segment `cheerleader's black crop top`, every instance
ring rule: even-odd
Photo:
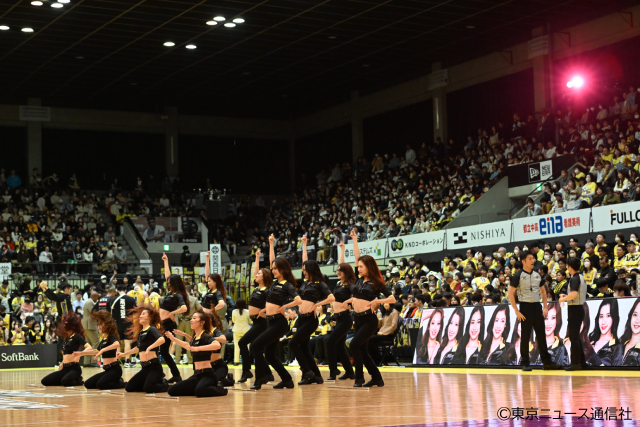
[[[221,331],[221,330],[215,327],[214,327],[211,334],[213,339],[220,337],[224,335]],[[212,351],[212,353],[221,353],[221,347],[220,349]]]
[[[190,343],[190,347],[199,347],[206,346],[213,343],[215,341],[213,337],[209,334],[203,332],[199,337],[194,337]],[[194,362],[210,361],[211,357],[211,351],[198,351],[196,352],[192,352],[192,358]]]
[[[387,286],[383,286],[381,290],[377,291],[374,288],[373,284],[369,281],[364,282],[363,279],[359,279],[356,283],[352,288],[352,294],[354,298],[360,299],[368,301],[372,301],[379,298],[381,293],[386,297],[391,296],[392,292]]]
[[[269,289],[267,294],[267,298],[266,302],[280,306],[284,306],[289,299],[294,299],[299,296],[293,285],[292,284],[284,280],[280,282],[274,281],[272,285]]]
[[[249,305],[260,309],[264,309],[266,305],[268,291],[268,288],[260,288],[260,285],[254,282],[255,288],[250,297],[249,301]]]
[[[162,336],[158,330],[154,327],[151,326],[146,329],[140,332],[137,338],[137,345],[139,352],[145,351]],[[160,347],[156,347],[150,351],[158,351]]]
[[[331,294],[331,292],[327,285],[323,282],[313,282],[305,281],[298,291],[300,296],[302,300],[306,301],[310,301],[316,303],[325,299]]]
[[[182,295],[178,293],[175,293],[166,295],[160,304],[159,308],[172,312],[176,310],[181,306],[186,305],[184,299]]]
[[[340,280],[336,285],[333,292],[336,302],[342,303],[352,297],[352,293],[351,292],[352,286],[348,284],[344,286]]]
[[[101,350],[105,348],[110,346],[115,343],[118,342],[117,338],[113,336],[108,336],[110,337],[103,338],[100,342],[97,350]],[[116,349],[114,349],[102,353],[102,357],[105,358],[115,358],[116,356]]]
[[[216,290],[212,292],[210,291],[204,296],[202,304],[205,308],[214,310],[220,300],[224,301],[224,299],[221,292]]]
[[[63,354],[68,355],[73,354],[74,351],[82,351],[84,346],[85,346],[86,342],[85,338],[81,335],[73,334],[64,341],[63,346]]]

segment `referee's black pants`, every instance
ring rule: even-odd
[[[532,328],[534,329],[540,357],[544,365],[553,364],[549,354],[546,342],[545,327],[542,306],[539,302],[532,303],[520,302],[520,312],[525,316],[525,320],[521,323],[521,340],[520,344],[521,360],[522,366],[530,366],[530,360],[529,346]]]
[[[568,305],[568,334],[571,344],[571,354],[570,356],[572,365],[581,365],[582,367],[586,367],[586,360],[582,343],[580,336],[580,331],[585,315],[585,310],[583,305]]]

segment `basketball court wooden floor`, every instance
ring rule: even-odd
[[[83,386],[70,389],[62,387],[34,388],[27,384],[40,384],[40,379],[51,371],[46,369],[28,370],[0,370],[0,426],[32,427],[129,426],[179,426],[183,427],[216,426],[297,426],[320,427],[425,425],[447,427],[455,426],[554,425],[619,425],[640,426],[640,378],[639,371],[586,371],[570,373],[562,371],[524,373],[516,370],[419,368],[383,368],[385,387],[366,390],[350,388],[354,381],[339,381],[334,385],[346,388],[332,388],[333,382],[297,387],[292,390],[274,390],[268,385],[255,392],[232,390],[227,396],[201,399],[193,397],[175,399],[147,396],[143,393],[118,395],[86,391]],[[98,371],[97,367],[82,370],[85,379]],[[125,369],[125,380],[131,377],[139,368]],[[295,382],[301,379],[300,371],[291,367]],[[253,384],[251,380],[235,387],[247,389]],[[190,375],[190,369],[182,367],[183,377]],[[241,373],[240,369],[231,369],[237,379]],[[322,368],[324,377],[328,376],[327,368]]]

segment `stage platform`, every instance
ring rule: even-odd
[[[259,391],[243,391],[231,390],[227,396],[201,399],[193,397],[167,399],[168,395],[147,396],[143,393],[128,394],[122,390],[115,394],[88,391],[82,387],[69,388],[57,387],[37,388],[41,379],[53,369],[0,370],[0,426],[37,427],[178,426],[182,427],[219,426],[247,427],[294,426],[320,427],[425,425],[434,426],[578,425],[601,425],[640,426],[640,405],[636,405],[640,388],[640,371],[534,371],[451,368],[381,368],[386,387],[367,389],[352,389],[353,381],[326,382],[321,385],[296,386],[293,390],[275,390],[268,384]],[[83,369],[84,380],[98,372],[99,368]],[[126,368],[125,381],[134,375],[140,368]],[[297,368],[289,367],[296,382],[302,378]],[[191,369],[182,364],[183,379],[189,376]],[[252,385],[251,381],[234,387],[246,390]],[[240,369],[232,368],[236,380],[242,374]],[[324,378],[328,377],[328,368],[321,368]]]

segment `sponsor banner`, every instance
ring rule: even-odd
[[[245,286],[247,283],[247,263],[243,263],[236,266],[236,283],[240,284],[240,286]]]
[[[389,257],[402,257],[422,253],[440,252],[444,249],[445,232],[443,229],[442,231],[438,231],[397,237],[388,239],[389,247]]]
[[[510,305],[502,305],[453,307],[424,310],[416,344],[414,364],[437,365],[487,365],[518,366],[520,358],[519,353],[521,326]],[[587,365],[596,369],[601,366],[636,366],[640,357],[640,344],[627,348],[621,338],[634,336],[637,332],[633,319],[640,317],[640,297],[590,299],[585,304],[585,318],[582,325],[589,333],[581,334],[583,349],[590,349],[586,361]],[[553,362],[563,366],[571,365],[571,344],[567,328],[568,322],[568,310],[566,302],[562,306],[557,302],[549,302],[548,307],[548,317],[544,320],[550,335],[544,338],[548,342],[553,341],[554,345],[548,349]],[[537,346],[531,346],[530,360],[532,365],[542,365]],[[593,351],[593,345],[610,332],[612,338],[597,352]],[[503,344],[492,346],[492,340],[495,335],[502,335]],[[610,323],[596,321],[604,312],[609,316]]]
[[[568,169],[573,164],[574,160],[571,156],[561,156],[540,162],[524,163],[507,167],[508,184],[509,188],[517,187],[532,184],[543,183],[547,181],[559,178],[563,169]]]
[[[222,261],[222,253],[220,244],[210,244],[210,264],[211,264],[210,268],[211,274],[222,274],[222,269],[221,265]]]
[[[640,202],[633,202],[592,208],[593,222],[593,231],[596,232],[629,228],[635,228],[640,227]]]
[[[531,183],[543,181],[547,180],[553,176],[553,168],[551,159],[543,162],[532,163],[528,165],[529,175],[529,182]]]
[[[57,365],[57,344],[37,344],[35,345],[0,346],[0,368],[5,369],[25,368],[46,367],[51,367]]]
[[[588,209],[531,217],[513,219],[513,242],[523,242],[531,239],[535,240],[557,236],[566,236],[590,232],[590,211]]]
[[[507,243],[511,242],[511,235],[512,221],[497,222],[472,226],[449,229],[446,230],[447,250],[477,246]]]
[[[8,280],[10,275],[12,272],[12,263],[8,262],[6,263],[0,263],[0,279],[1,281]]]
[[[162,251],[162,245],[153,245],[153,243],[202,243],[202,231],[203,226],[200,218],[192,217],[164,217],[140,216],[130,218],[142,238],[148,245],[148,250],[152,252]]]
[[[369,255],[376,259],[381,259],[387,257],[386,251],[387,243],[387,239],[378,240],[363,242],[358,242],[358,246],[360,251],[360,256]],[[345,244],[345,263],[353,263],[356,261],[354,256],[353,243]]]

